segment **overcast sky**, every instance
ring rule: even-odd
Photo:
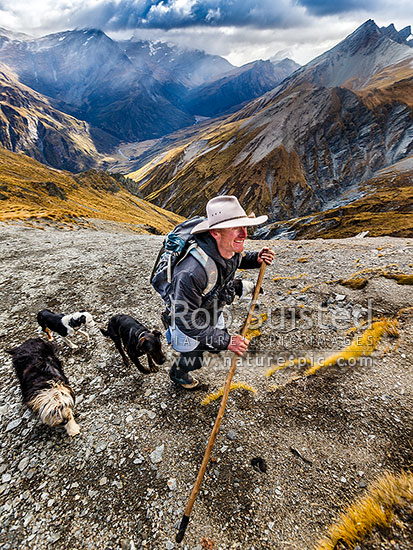
[[[210,53],[226,57],[232,64],[239,65],[257,59],[267,59],[280,51],[303,65],[336,44],[367,19],[374,19],[379,26],[394,24],[398,30],[413,23],[413,0],[347,0],[159,0],[150,2],[146,0],[29,0],[0,0],[0,26],[35,36],[77,28],[99,28],[113,38],[128,38],[134,35],[139,38],[171,42],[185,47],[202,49]]]

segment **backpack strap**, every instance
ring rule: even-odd
[[[204,296],[210,292],[214,288],[217,283],[218,277],[218,271],[217,266],[215,261],[210,257],[195,243],[190,246],[188,252],[202,265],[205,270],[207,277],[207,285],[202,294]]]

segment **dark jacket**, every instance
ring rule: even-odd
[[[172,284],[173,289],[172,312],[177,327],[186,335],[196,339],[202,344],[206,344],[220,350],[227,349],[230,341],[230,336],[226,330],[214,328],[223,307],[233,301],[235,294],[233,287],[234,274],[238,268],[244,269],[259,268],[261,264],[257,262],[258,252],[249,252],[242,255],[237,253],[230,259],[226,260],[220,255],[214,238],[207,232],[196,236],[197,243],[216,263],[218,270],[218,279],[214,289],[204,297],[202,294],[208,283],[206,271],[196,258],[189,255],[174,268]]]

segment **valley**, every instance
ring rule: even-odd
[[[229,368],[230,352],[207,354],[208,365],[199,370],[200,392],[186,392],[172,383],[167,373],[176,354],[162,339],[168,362],[148,377],[125,367],[111,342],[99,331],[116,312],[130,314],[149,327],[160,329],[163,304],[148,280],[165,235],[188,217],[204,214],[208,200],[218,195],[234,194],[248,213],[267,214],[269,222],[250,233],[246,249],[274,248],[276,261],[267,269],[246,355],[239,362],[225,415],[182,547],[186,550],[410,550],[412,537],[412,433],[413,121],[413,40],[410,27],[379,26],[370,18],[343,39],[301,67],[286,50],[236,66],[222,56],[165,41],[110,35],[98,28],[82,27],[35,36],[0,28],[0,257],[2,262],[0,328],[0,422],[2,433],[0,469],[0,546],[6,550],[82,549],[173,550],[179,546],[173,542],[218,409],[218,394]],[[66,313],[87,308],[97,323],[89,342],[79,338],[73,351],[57,336],[55,346],[76,395],[76,418],[82,433],[69,440],[63,430],[43,426],[23,406],[7,349],[40,334],[35,315],[44,308]],[[224,311],[230,333],[238,333],[247,313],[248,302],[237,300]],[[295,8],[314,14],[328,4],[297,2]],[[145,14],[166,13],[171,4],[163,1]],[[257,271],[239,271],[238,276],[255,282]],[[205,16],[214,26],[221,10],[209,10]],[[116,25],[125,3],[119,2],[111,22]]]

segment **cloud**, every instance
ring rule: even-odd
[[[114,31],[138,29],[161,29],[165,30],[207,27],[231,27],[247,29],[270,29],[277,30],[303,28],[309,25],[315,25],[326,17],[337,15],[345,16],[347,19],[374,18],[378,12],[390,22],[396,15],[390,0],[366,0],[362,3],[356,0],[180,0],[33,0],[29,3],[25,0],[0,0],[0,12],[2,16],[2,24],[17,30],[37,32],[50,32],[75,28],[92,27],[99,28],[107,32]],[[412,0],[398,0],[397,16],[406,18],[406,24],[410,23],[405,13],[412,15]]]
[[[166,30],[158,29],[137,29],[133,34],[137,39],[167,42],[188,49],[200,49],[212,54],[223,56],[233,64],[238,66],[259,59],[268,59],[281,50],[288,50],[288,55],[300,64],[304,64],[316,56],[331,48],[356,28],[355,22],[339,21],[335,18],[328,18],[328,23],[321,29],[316,25],[307,25],[303,27],[294,27],[282,29],[258,29],[243,27],[217,27],[205,26],[178,28]],[[131,34],[119,31],[108,33],[114,40],[129,38]]]
[[[113,31],[124,29],[149,28],[165,29],[206,26],[229,26],[259,28],[291,27],[304,18],[305,8],[299,5],[293,0],[224,0],[58,0],[34,0],[28,5],[26,0],[2,0],[0,9],[10,14],[9,20],[20,20],[21,26],[42,29],[62,28],[62,24],[67,28],[91,26]]]
[[[128,28],[151,28],[164,29],[181,28],[197,26],[228,26],[260,28],[268,28],[280,26],[292,26],[304,13],[304,8],[292,3],[288,0],[235,0],[158,0],[151,2],[135,0],[114,0],[107,2],[100,2],[96,3],[88,9],[88,17],[94,15],[96,21],[106,20],[104,27],[108,30],[116,30]],[[79,11],[77,17],[78,19],[85,15],[85,12]]]
[[[189,48],[197,48],[226,57],[234,64],[239,65],[259,58],[267,59],[280,50],[289,49],[297,62],[304,63],[335,45],[353,31],[368,18],[373,18],[379,26],[386,25],[392,22],[400,29],[413,22],[413,2],[409,0],[398,0],[396,12],[390,0],[368,0],[364,3],[348,0],[325,1],[321,0],[106,0],[30,0],[0,0],[0,25],[15,31],[20,31],[37,36],[77,28],[98,28],[115,38],[128,38],[134,33],[141,39],[168,41]],[[360,5],[369,11],[361,11]]]
[[[291,24],[295,16],[299,16],[299,12],[304,12],[300,7],[293,4],[288,0],[248,0],[157,0],[139,21],[139,26],[165,29],[192,26],[247,26],[257,28],[266,28]]]
[[[298,4],[306,8],[308,12],[313,15],[320,16],[331,15],[343,13],[351,13],[361,11],[368,12],[375,9],[374,8],[378,4],[377,0],[364,0],[362,4],[359,0],[337,0],[333,1],[329,0],[297,0],[297,4]]]

